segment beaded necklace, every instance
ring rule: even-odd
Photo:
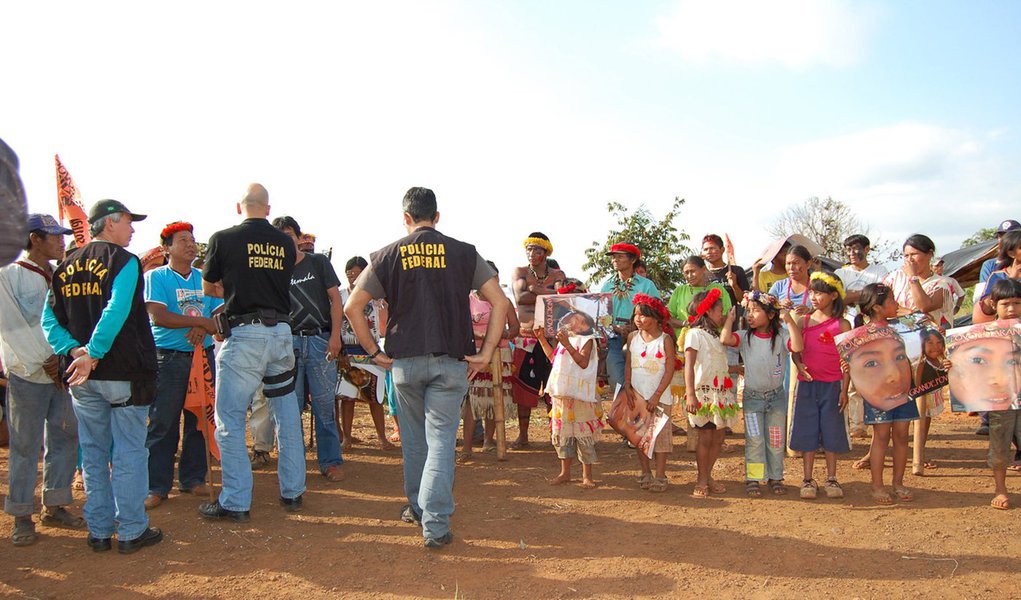
[[[614,275],[613,282],[613,295],[615,299],[622,300],[628,296],[633,286],[633,275],[626,280],[621,280],[619,273]]]
[[[529,272],[536,280],[538,284],[543,284],[548,277],[550,270],[548,264],[544,262],[545,268],[543,276],[540,278],[538,274],[530,263],[527,268]]]

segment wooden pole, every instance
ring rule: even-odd
[[[214,490],[213,478],[212,474],[213,458],[210,448],[210,435],[208,419],[206,416],[208,409],[206,389],[202,390],[200,396],[202,417],[200,419],[203,436],[207,462],[207,473],[209,496],[210,503],[215,503],[217,500]],[[205,352],[201,345],[196,348],[195,352],[203,354],[202,359],[206,360]],[[222,489],[222,467],[221,470],[221,482],[220,486]],[[205,380],[203,381],[203,388],[205,388]],[[212,366],[210,364],[210,372]]]
[[[505,423],[504,394],[502,382],[502,370],[501,349],[497,348],[493,355],[490,366],[492,374],[494,405],[495,431],[496,436],[497,456],[498,461],[504,461],[507,459],[506,454],[506,438]]]

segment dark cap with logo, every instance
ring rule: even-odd
[[[41,231],[46,234],[51,235],[68,235],[73,233],[73,231],[60,225],[55,218],[48,214],[34,213],[28,215],[27,226],[28,231]]]
[[[97,202],[92,206],[89,215],[88,220],[90,224],[104,217],[112,215],[116,213],[125,213],[131,216],[132,221],[141,221],[145,219],[147,215],[132,213],[124,204],[119,201],[111,199],[105,199]]]
[[[1002,234],[1007,232],[1016,230],[1021,229],[1021,224],[1017,220],[1009,219],[999,224],[996,231],[997,234]]]

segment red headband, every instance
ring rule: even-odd
[[[644,294],[639,293],[634,295],[633,302],[634,305],[646,305],[653,309],[659,316],[662,320],[668,322],[670,318],[670,312],[660,299]]]
[[[173,235],[179,232],[184,231],[193,232],[193,226],[189,223],[182,221],[178,221],[167,225],[161,232],[160,235],[161,240],[172,240]]]
[[[700,302],[696,308],[695,315],[688,315],[688,322],[693,323],[711,309],[720,299],[722,294],[719,288],[711,288],[708,292],[706,297]]]
[[[621,253],[619,252],[634,254],[638,260],[641,256],[641,252],[637,246],[629,243],[618,243],[612,245],[608,254]]]

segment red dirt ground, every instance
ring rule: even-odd
[[[37,544],[17,549],[8,543],[13,519],[0,518],[0,596],[17,598],[368,598],[671,598],[697,596],[767,598],[824,596],[842,598],[1021,598],[1021,510],[999,511],[988,508],[993,483],[985,464],[986,439],[972,435],[977,419],[945,414],[935,421],[930,454],[940,467],[924,478],[906,476],[918,500],[883,508],[870,501],[867,472],[851,470],[851,460],[865,451],[863,441],[839,463],[846,499],[802,501],[793,486],[787,496],[750,499],[744,495],[741,433],[728,440],[736,451],[722,456],[714,475],[731,490],[707,501],[691,498],[695,456],[685,451],[683,436],[675,437],[675,450],[668,467],[672,487],[663,495],[641,491],[634,482],[638,464],[632,453],[608,434],[599,445],[598,490],[583,490],[572,484],[551,488],[545,481],[557,472],[557,462],[541,422],[533,424],[533,449],[510,453],[508,462],[497,462],[493,454],[477,454],[474,463],[457,467],[454,543],[442,551],[424,550],[419,530],[396,519],[403,500],[400,456],[363,443],[346,455],[347,481],[333,485],[319,475],[311,453],[304,512],[289,514],[277,505],[276,474],[271,470],[256,471],[252,522],[243,525],[203,521],[195,511],[202,499],[179,494],[151,512],[152,524],[166,531],[164,543],[129,556],[91,553],[85,543],[86,532],[41,528]],[[359,407],[355,436],[372,440],[365,407]],[[1014,506],[1021,506],[1021,475],[1008,476]],[[788,459],[788,483],[800,482],[800,460]],[[6,483],[7,450],[0,450],[0,475]],[[76,492],[76,512],[85,498]]]

